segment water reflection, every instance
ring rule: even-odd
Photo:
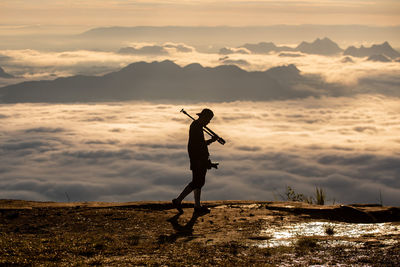
[[[333,229],[333,239],[326,240],[325,243],[332,246],[345,245],[356,245],[357,243],[353,238],[367,237],[372,237],[377,238],[386,236],[391,238],[386,238],[382,240],[385,245],[393,244],[398,241],[400,233],[400,225],[393,223],[356,224],[352,223],[312,221],[314,222],[303,222],[283,225],[268,225],[266,229],[262,231],[260,235],[272,237],[258,246],[263,247],[291,246],[301,237],[328,237],[327,229]],[[335,240],[334,237],[339,238],[339,240]],[[345,239],[349,237],[349,241]]]

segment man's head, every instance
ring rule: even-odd
[[[201,126],[205,126],[210,122],[214,115],[212,111],[209,109],[206,108],[202,110],[201,113],[197,113],[197,114],[199,117],[198,121],[203,125]]]

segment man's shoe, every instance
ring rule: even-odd
[[[210,213],[211,211],[211,210],[204,206],[200,206],[202,207],[195,207],[194,209],[195,213],[204,214]]]
[[[173,207],[177,209],[179,213],[183,213],[183,210],[181,206],[181,205],[180,201],[179,203],[177,199],[173,199],[172,202]]]

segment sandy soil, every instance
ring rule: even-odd
[[[203,203],[211,209],[211,213],[203,215],[193,213],[193,203],[188,202],[184,203],[184,213],[180,214],[167,202],[104,203],[98,202],[72,203],[38,202],[14,200],[0,200],[0,265],[11,266],[31,265],[38,266],[112,265],[125,266],[139,265],[152,266],[210,265],[217,266],[270,266],[339,265],[400,266],[400,209],[396,207],[381,207],[376,205],[330,206],[319,206],[296,202],[217,201]],[[335,223],[348,223],[356,229],[359,225],[390,227],[391,231],[384,230],[352,236],[340,233],[338,228],[326,229],[326,233],[304,236],[300,234],[285,239],[286,244],[273,243],[274,233],[268,230],[290,229],[295,232],[300,223]]]

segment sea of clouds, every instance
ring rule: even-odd
[[[388,205],[400,205],[400,98],[375,95],[364,95],[353,97],[343,97],[311,98],[296,100],[261,102],[201,103],[196,104],[128,102],[87,104],[14,104],[0,105],[0,166],[0,198],[61,201],[112,201],[169,200],[175,197],[192,178],[186,149],[190,119],[178,111],[184,108],[193,115],[205,107],[211,108],[216,115],[209,126],[228,142],[223,146],[216,142],[209,147],[212,160],[220,162],[220,169],[209,171],[202,196],[203,200],[237,199],[280,200],[286,186],[290,186],[300,193],[313,196],[316,186],[324,188],[329,203],[381,203]]]

